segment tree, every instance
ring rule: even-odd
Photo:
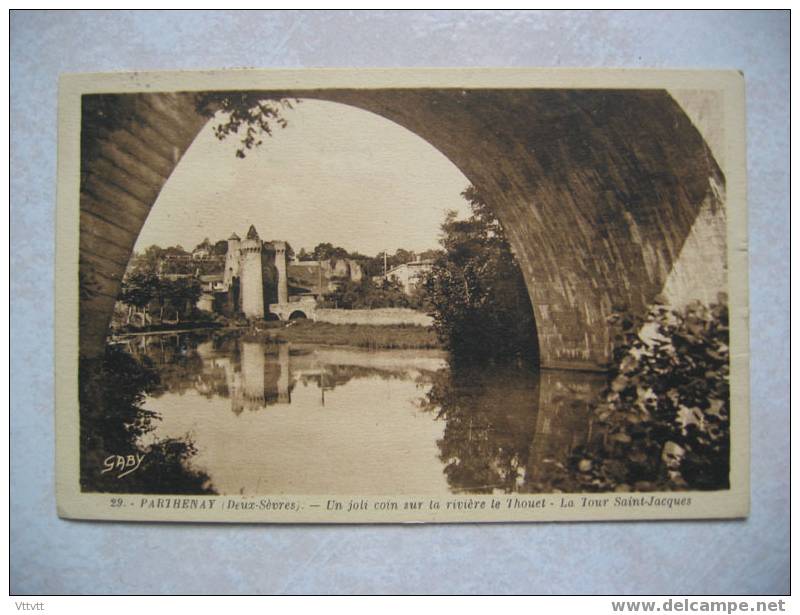
[[[298,104],[300,100],[285,98],[271,99],[265,96],[263,92],[204,92],[196,95],[195,106],[198,112],[208,117],[213,117],[221,111],[213,128],[216,137],[222,141],[232,134],[239,136],[241,146],[236,152],[237,157],[246,158],[246,151],[261,146],[264,136],[271,136],[276,126],[284,129],[289,123],[283,116],[284,112],[292,109],[294,104]]]
[[[400,307],[411,307],[411,300],[404,292],[401,285],[395,280],[391,279],[382,281],[377,287],[368,277],[364,276],[361,280],[357,282],[347,279],[339,283],[334,291],[326,297],[324,305],[341,309],[370,309]]]
[[[414,261],[416,257],[415,253],[398,247],[392,260],[393,263],[392,266],[396,266],[410,262]]]
[[[427,250],[419,253],[420,260],[433,260],[437,258],[442,254],[441,250],[433,249]]]
[[[371,258],[367,256],[362,254],[357,251],[350,251],[349,254],[349,258],[360,262],[365,262],[367,261]]]
[[[325,243],[320,243],[315,246],[312,252],[313,260],[326,260],[330,259],[334,248],[332,244],[328,242],[323,242]]]
[[[226,256],[228,249],[228,242],[224,240],[219,240],[214,244],[213,249],[213,254],[219,256]]]
[[[376,256],[367,260],[363,267],[365,274],[370,277],[377,276],[382,276],[384,273],[384,252],[379,252]],[[386,260],[387,270],[388,268],[388,256]]]
[[[161,257],[188,257],[191,255],[180,245],[167,247],[161,250]]]
[[[152,362],[145,356],[139,361],[118,345],[107,345],[102,359],[81,358],[79,365],[80,445],[80,485],[85,491],[104,492],[187,494],[192,493],[214,493],[208,475],[192,468],[190,461],[197,451],[190,437],[161,439],[150,437],[148,446],[143,444],[141,437],[153,431],[160,417],[156,412],[143,408],[146,395],[158,394],[160,377]],[[121,480],[114,474],[100,472],[104,458],[121,452],[141,454],[146,460],[137,471]]]
[[[437,333],[444,346],[450,350],[455,362],[473,362],[488,359],[509,359],[523,357],[533,361],[537,359],[537,340],[532,308],[521,269],[499,222],[490,208],[474,188],[470,186],[462,194],[469,202],[473,213],[467,220],[457,220],[455,211],[448,213],[442,226],[442,238],[440,242],[444,250],[435,260],[432,269],[423,281]]]
[[[127,318],[127,324],[131,324],[132,317],[136,310],[142,312],[144,324],[148,323],[150,319],[149,311],[149,307],[152,302],[158,300],[161,295],[161,282],[154,274],[143,271],[135,271],[124,279],[122,285],[118,298],[123,303],[129,306]]]
[[[134,255],[131,264],[131,269],[136,272],[141,273],[154,274],[158,273],[158,268],[163,256],[163,249],[156,245],[150,245],[143,253]]]
[[[182,315],[189,315],[194,311],[194,307],[200,297],[202,292],[200,284],[198,280],[194,278],[179,278],[173,281],[164,280],[163,289],[163,298],[168,305],[174,310],[177,321],[180,321]]]
[[[335,258],[344,259],[349,257],[347,250],[338,246],[334,246],[328,242],[326,242],[317,244],[312,253],[313,259],[318,261],[329,260]]]
[[[142,313],[144,324],[149,324],[152,320],[150,309],[154,306],[158,308],[159,314],[159,322],[163,322],[165,309],[170,308],[179,322],[182,317],[190,316],[202,292],[200,282],[194,278],[162,279],[152,274],[140,272],[135,272],[124,279],[118,299],[129,307],[127,324],[131,324],[131,318],[137,310]]]

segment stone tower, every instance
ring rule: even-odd
[[[262,263],[262,243],[254,226],[251,225],[246,237],[241,244],[241,285],[242,311],[246,317],[256,319],[263,319],[265,315]]]
[[[234,277],[240,277],[240,238],[234,232],[228,240],[228,246],[225,263],[223,279],[225,288],[230,288]]]
[[[287,273],[286,250],[286,243],[282,241],[272,241],[275,251],[275,266],[277,270],[278,280],[278,289],[277,298],[279,304],[284,304],[288,302],[288,286]]]

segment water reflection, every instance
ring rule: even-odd
[[[384,351],[370,352],[345,348],[270,344],[233,336],[163,338],[157,339],[130,341],[128,351],[144,359],[145,355],[166,372],[161,387],[145,398],[144,407],[161,415],[152,438],[188,436],[198,449],[190,463],[207,472],[217,493],[321,493],[342,494],[435,493],[447,490],[445,477],[434,469],[438,466],[436,442],[443,428],[420,410],[418,401],[436,372],[446,366],[444,353],[433,351]],[[174,364],[184,365],[182,378]]]
[[[559,463],[565,463],[575,447],[588,441],[592,434],[592,417],[590,403],[603,388],[603,376],[589,373],[550,371],[540,372],[531,368],[507,366],[475,367],[441,371],[426,398],[426,407],[446,424],[443,437],[438,443],[445,474],[452,491],[476,493],[538,492],[551,490],[550,478]]]
[[[527,462],[525,487],[527,491],[550,491],[553,486],[553,479],[560,465],[565,465],[575,451],[597,438],[603,438],[604,434],[592,411],[593,406],[606,383],[605,374],[587,372],[544,370],[540,376],[539,409]]]
[[[152,361],[160,372],[161,383],[145,400],[145,408],[161,415],[152,438],[189,437],[198,449],[190,464],[207,475],[218,493],[364,494],[424,494],[552,491],[553,477],[575,449],[598,435],[589,407],[605,383],[601,375],[575,372],[539,371],[519,366],[450,369],[445,354],[437,351],[370,351],[350,348],[268,343],[219,333],[212,336],[159,336],[134,338],[125,343],[129,354]]]

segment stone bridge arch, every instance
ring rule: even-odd
[[[316,301],[312,299],[308,300],[294,301],[281,304],[269,304],[269,313],[275,316],[281,321],[285,322],[293,319],[302,318],[314,320],[316,317]]]
[[[701,214],[716,247],[715,257],[724,259],[724,178],[706,143],[682,109],[665,90],[444,89],[336,89],[263,92],[263,98],[316,98],[351,105],[382,116],[416,133],[449,158],[481,193],[498,216],[521,263],[537,323],[541,366],[557,368],[602,369],[609,361],[611,340],[606,318],[617,305],[642,314],[660,293],[670,293],[678,270],[681,289],[703,288],[702,268],[679,267],[682,248]],[[101,352],[122,277],[134,245],[153,203],[178,162],[209,118],[197,111],[197,94],[181,92],[83,96],[80,257],[81,261],[80,354],[93,357]]]

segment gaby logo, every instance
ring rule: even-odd
[[[138,469],[146,454],[137,453],[124,456],[122,455],[111,455],[106,458],[103,463],[104,469],[100,472],[103,474],[113,471],[119,472],[116,478],[122,478],[130,474]]]

